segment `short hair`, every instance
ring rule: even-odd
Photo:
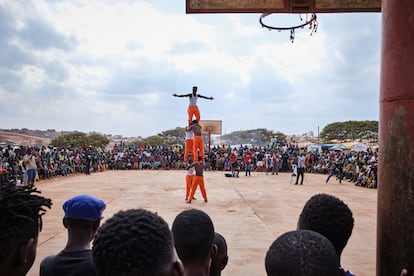
[[[228,262],[227,248],[227,244],[225,239],[221,234],[216,232],[215,235],[213,243],[217,246],[217,253],[215,257],[211,259],[210,268],[210,275],[219,275],[220,272],[224,269]]]
[[[42,217],[45,213],[47,208],[51,208],[52,203],[51,199],[43,197],[38,194],[42,193],[34,187],[22,186],[16,186],[15,182],[7,181],[0,183],[0,263],[16,245],[21,245],[32,238],[37,238],[38,235],[42,228]]]
[[[185,266],[189,264],[196,263],[205,259],[208,255],[212,247],[215,234],[213,223],[210,217],[203,211],[195,209],[189,209],[191,210],[186,210],[177,215],[172,226],[172,231],[176,250],[179,257]]]
[[[172,262],[175,253],[173,241],[170,229],[166,221],[155,213],[142,209],[128,209],[130,210],[120,211],[106,221],[97,231],[93,244],[93,258],[98,275],[156,275],[163,269]]]
[[[215,231],[215,235],[213,243],[217,245],[217,251],[220,251],[222,249],[227,248],[227,244],[225,239],[220,233],[216,232]]]
[[[326,237],[334,246],[338,256],[340,256],[348,241],[352,233],[354,222],[352,212],[348,206],[340,199],[334,196],[326,194],[317,194],[310,198],[306,203],[300,215],[298,223],[298,229],[305,229],[314,231],[319,233]]]
[[[273,242],[267,252],[265,260],[265,267],[268,276],[288,276],[292,275],[301,276],[328,276],[339,275],[339,262],[334,248],[328,239],[316,232],[308,230],[297,230],[284,233]]]

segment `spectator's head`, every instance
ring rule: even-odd
[[[63,223],[66,228],[75,235],[77,240],[82,237],[80,236],[88,238],[88,241],[91,241],[98,227],[99,227],[103,212],[106,207],[104,201],[95,197],[86,194],[82,194],[71,198],[64,202],[63,209],[65,214],[63,219]],[[69,238],[73,237],[69,234]]]
[[[354,222],[352,212],[348,206],[340,199],[334,196],[326,194],[317,194],[309,199],[305,205],[299,218],[298,225],[298,229],[312,230],[321,234],[330,240],[336,251],[339,259],[352,233]]]
[[[32,265],[36,255],[36,250],[38,235],[42,228],[42,215],[46,212],[46,208],[50,208],[52,204],[51,200],[40,196],[40,192],[36,188],[18,187],[12,182],[2,182],[0,185],[0,275],[25,275]]]
[[[97,231],[93,244],[93,258],[98,275],[111,276],[136,275],[143,275],[147,276],[158,275],[162,276],[172,275],[183,276],[183,267],[177,256],[169,227],[165,220],[156,214],[143,209],[130,209],[125,211],[120,211],[106,221]]]
[[[220,234],[216,232],[215,237],[213,242],[217,247],[217,252],[216,256],[212,259],[210,267],[210,276],[219,276],[221,275],[221,271],[225,268],[228,262],[227,245],[225,238]]]
[[[339,275],[339,264],[335,250],[329,240],[323,236],[313,231],[306,230],[290,231],[283,234],[274,241],[267,252],[265,260],[265,267],[268,276],[289,276],[293,275],[300,276],[330,276]]]
[[[213,244],[215,233],[213,223],[209,216],[203,211],[195,209],[189,209],[191,210],[186,210],[177,215],[172,226],[172,231],[175,245],[178,255],[183,263],[184,267],[187,267],[191,265],[197,265],[201,266],[209,263],[210,259],[216,255],[217,247]]]

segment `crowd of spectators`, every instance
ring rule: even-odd
[[[360,186],[372,188],[377,188],[377,153],[369,150],[365,152],[345,151],[335,151],[313,152],[301,147],[280,145],[276,147],[269,145],[264,147],[247,145],[234,146],[216,145],[211,148],[205,158],[205,170],[230,171],[235,168],[240,171],[244,171],[247,167],[252,171],[274,171],[272,167],[277,166],[277,171],[286,172],[292,172],[300,152],[305,153],[305,166],[308,173],[328,174],[332,170],[336,170],[337,177],[342,177]],[[75,173],[86,173],[97,172],[109,169],[109,170],[176,169],[181,169],[185,167],[184,160],[184,149],[180,146],[138,146],[123,143],[116,144],[110,151],[86,146],[77,148],[55,147],[49,146],[31,147],[36,157],[37,163],[37,180],[48,179],[54,177],[71,175]],[[8,146],[0,149],[0,171],[1,177],[13,178],[22,183],[25,181],[25,169],[23,158],[30,147],[24,146],[14,147]]]

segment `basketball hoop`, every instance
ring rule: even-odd
[[[317,31],[318,25],[317,17],[315,13],[311,14],[309,20],[307,15],[306,18],[305,23],[299,25],[288,27],[281,27],[271,26],[264,23],[263,20],[266,17],[274,13],[264,13],[260,16],[259,21],[260,23],[263,28],[267,28],[269,31],[272,30],[284,31],[285,30],[290,30],[290,39],[293,44],[295,37],[295,30],[301,28],[299,29],[303,29],[304,27],[309,25],[309,29],[311,30],[310,36],[311,35]],[[299,15],[301,21],[303,21],[304,20],[300,14]]]

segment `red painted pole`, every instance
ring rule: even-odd
[[[400,275],[401,268],[408,268],[411,276],[414,270],[414,0],[382,0],[382,54],[381,77],[380,106],[380,142],[378,178],[377,260],[376,276]]]

